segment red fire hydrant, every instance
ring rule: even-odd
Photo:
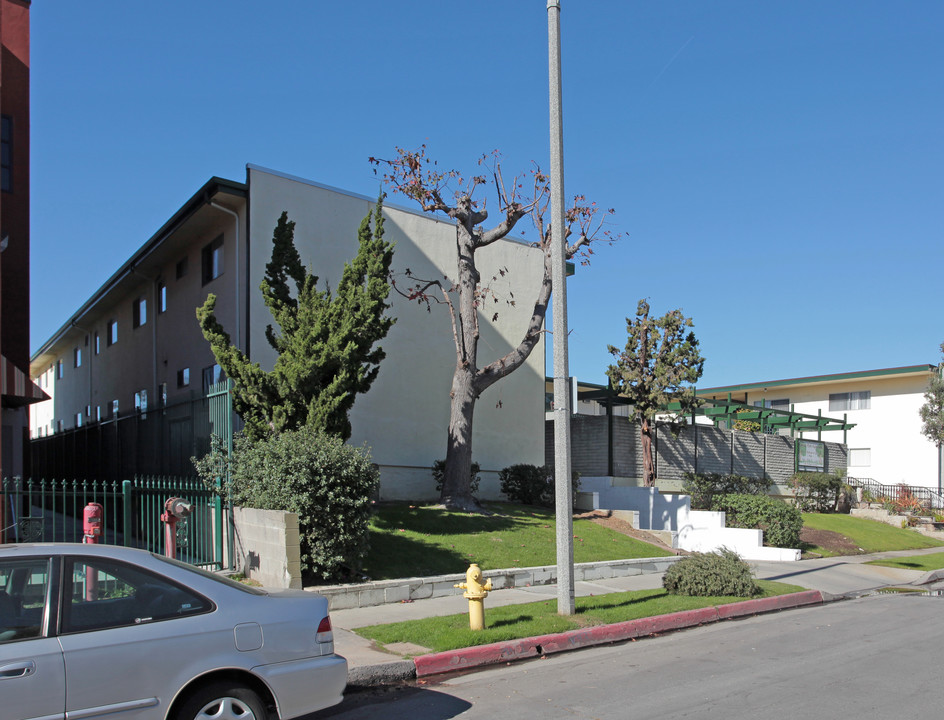
[[[84,509],[83,516],[83,543],[88,544],[98,544],[101,540],[103,532],[103,508],[102,504],[90,501]]]
[[[177,525],[178,521],[187,517],[192,512],[192,504],[183,498],[173,497],[167,500],[164,505],[164,512],[161,516],[161,520],[165,523],[165,555],[170,558],[176,558],[177,540]]]

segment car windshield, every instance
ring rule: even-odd
[[[250,586],[227,577],[221,574],[217,573],[164,556],[156,553],[151,554],[156,558],[167,563],[187,570],[222,584],[242,591],[254,595],[268,595],[266,591],[260,588]]]

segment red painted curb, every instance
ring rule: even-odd
[[[627,640],[729,619],[789,608],[824,603],[823,596],[818,590],[797,593],[693,610],[546,635],[526,638],[419,656],[414,658],[417,677],[421,677],[539,656]]]

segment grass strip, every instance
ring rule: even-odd
[[[841,514],[803,513],[804,526],[816,530],[824,530],[838,533],[849,539],[862,553],[869,553],[937,547],[944,545],[941,541],[926,536],[912,530],[899,528],[877,521]],[[811,546],[803,548],[824,556],[834,556],[839,554],[817,546]]]
[[[557,614],[557,604],[555,599],[489,608],[486,601],[486,629],[474,632],[469,629],[467,613],[362,627],[355,630],[357,634],[383,645],[408,642],[436,652],[567,631],[591,626],[607,624],[738,602],[748,598],[727,596],[717,597],[694,597],[671,595],[662,589],[623,592],[575,598],[576,614],[570,617]],[[756,597],[769,597],[803,591],[802,587],[778,582],[756,580],[763,592]]]
[[[456,512],[437,507],[396,503],[380,505],[370,523],[369,550],[363,565],[363,573],[374,580],[463,573],[471,562],[477,562],[483,570],[556,564],[556,534],[554,513],[548,509],[504,503],[490,503],[486,505],[491,515]],[[619,533],[585,519],[576,519],[573,526],[575,563],[635,558],[662,557],[672,554],[670,550]]]
[[[918,570],[926,572],[940,569],[944,569],[944,553],[933,553],[931,554],[883,559],[870,561],[865,564],[878,565],[888,567]]]

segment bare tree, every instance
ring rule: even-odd
[[[498,152],[480,158],[479,165],[487,173],[464,178],[455,170],[442,171],[427,157],[425,145],[414,151],[397,148],[394,160],[370,158],[370,162],[382,169],[385,185],[415,201],[427,213],[443,213],[454,221],[456,229],[456,270],[454,279],[423,279],[410,274],[405,288],[395,283],[394,288],[407,298],[444,306],[449,313],[456,356],[452,386],[445,469],[441,500],[447,507],[472,511],[480,509],[469,488],[475,402],[486,389],[521,366],[539,341],[552,288],[551,273],[551,228],[544,218],[549,206],[549,178],[536,167],[530,173],[530,178],[518,177],[505,183]],[[523,338],[510,352],[483,367],[478,366],[479,314],[490,294],[488,283],[484,283],[476,264],[476,253],[504,238],[526,217],[531,217],[537,236],[533,244],[543,252],[543,276]],[[568,259],[579,256],[586,265],[597,241],[611,242],[615,239],[603,225],[613,209],[604,211],[577,195],[564,215]],[[476,198],[476,192],[489,187],[495,194],[498,210],[497,222],[491,227],[482,227],[489,217],[485,199]]]

